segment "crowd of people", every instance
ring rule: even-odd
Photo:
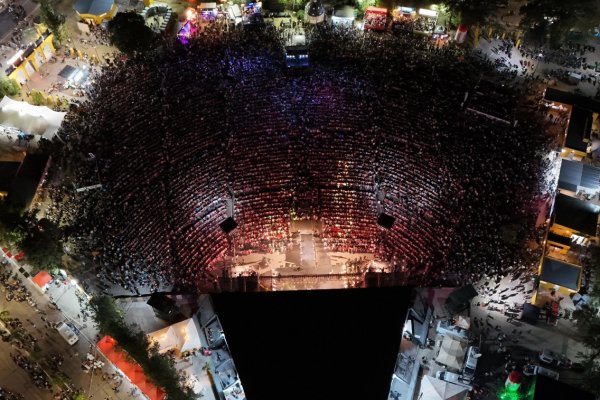
[[[329,250],[376,253],[391,263],[392,269],[419,283],[462,282],[479,273],[497,274],[522,264],[522,243],[535,236],[536,205],[543,192],[541,177],[548,165],[543,154],[550,144],[535,116],[521,115],[517,123],[501,123],[484,115],[468,113],[462,102],[466,93],[500,84],[510,88],[492,91],[487,95],[515,97],[517,93],[509,86],[511,76],[495,71],[493,64],[473,58],[456,46],[437,47],[431,40],[409,36],[380,35],[322,26],[307,31],[311,68],[300,72],[286,69],[280,35],[272,29],[224,30],[210,25],[185,45],[169,42],[162,51],[110,63],[96,79],[89,101],[74,104],[59,133],[66,146],[58,142],[55,173],[66,178],[49,190],[56,205],[50,216],[68,226],[67,233],[74,250],[94,255],[98,276],[132,291],[143,285],[155,290],[167,282],[194,289],[221,275],[215,265],[239,249],[272,250],[290,238],[291,219],[321,219],[323,241]],[[397,219],[391,229],[384,229],[376,223],[380,211]],[[232,215],[239,227],[227,234],[218,225]],[[101,183],[102,189],[74,192],[73,187],[81,187]],[[489,86],[476,85],[482,75],[492,78]],[[497,98],[499,107],[514,103],[504,98]]]

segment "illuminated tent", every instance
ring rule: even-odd
[[[195,321],[193,317],[188,319],[148,334],[150,341],[159,343],[159,348],[161,353],[171,350],[175,350],[181,353],[202,347],[197,323]]]
[[[468,392],[468,388],[444,381],[431,376],[425,375],[422,379],[420,393],[418,397],[419,399],[434,400],[463,400]]]
[[[436,361],[447,366],[449,369],[459,371],[462,367],[463,361],[468,347],[468,343],[453,339],[449,336],[444,336]]]
[[[127,378],[143,392],[148,399],[153,400],[162,400],[166,397],[164,391],[151,383],[144,373],[141,367],[136,362],[132,361],[124,351],[116,347],[117,343],[111,336],[104,336],[97,344],[98,349],[105,355],[107,359],[113,363]]]
[[[58,130],[66,114],[65,112],[56,112],[45,106],[35,106],[23,101],[12,100],[6,95],[0,102],[0,126],[5,127],[14,128],[22,132],[29,134],[40,135],[47,139],[52,139],[55,134]]]

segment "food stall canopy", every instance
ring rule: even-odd
[[[106,357],[116,367],[135,385],[141,390],[148,399],[153,400],[165,400],[165,394],[163,390],[157,387],[148,380],[139,364],[129,360],[131,359],[127,353],[118,347],[116,340],[109,336],[104,336],[97,344],[98,348]]]
[[[44,288],[48,283],[52,281],[52,276],[46,271],[41,271],[38,273],[32,278],[33,282],[37,284],[40,288]]]
[[[468,388],[444,381],[428,375],[425,375],[421,381],[421,387],[419,399],[428,400],[463,400],[468,392]]]
[[[465,330],[469,330],[470,328],[470,317],[465,315],[458,315],[455,325]]]
[[[387,14],[387,9],[373,6],[370,6],[366,8],[365,12],[368,13]]]
[[[445,336],[442,342],[436,361],[447,366],[449,369],[459,371],[462,369],[463,362],[467,351],[468,343],[462,341],[456,340],[449,336]]]
[[[148,334],[150,340],[159,344],[159,351],[162,353],[172,349],[176,349],[181,353],[196,349],[200,349],[202,345],[199,334],[198,325],[194,318],[190,318],[185,320]]]

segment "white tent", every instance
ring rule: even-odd
[[[467,349],[468,343],[456,340],[449,336],[444,336],[440,350],[436,358],[436,361],[447,366],[449,369],[453,370],[460,371],[462,367]]]
[[[465,330],[469,330],[470,328],[470,317],[468,316],[462,315],[458,315],[456,318],[457,323],[456,321],[455,325]]]
[[[45,106],[35,106],[23,101],[15,101],[6,96],[0,102],[0,125],[6,127],[15,128],[27,134],[40,135],[47,139],[51,139],[57,132],[66,114],[65,112],[56,112]]]
[[[421,400],[463,400],[468,392],[467,388],[426,375],[422,379],[420,393],[418,398]]]
[[[344,26],[352,27],[355,19],[355,12],[353,7],[349,6],[344,6],[339,9],[335,10],[332,17],[332,23],[335,25],[340,25]]]
[[[190,318],[157,331],[148,334],[149,338],[151,342],[156,342],[159,344],[160,354],[169,350],[176,350],[180,353],[200,348],[202,345],[198,329],[198,325],[194,318]]]

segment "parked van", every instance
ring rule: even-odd
[[[63,322],[58,322],[55,326],[55,328],[59,333],[62,338],[68,343],[73,346],[79,339],[77,335],[68,325]]]

